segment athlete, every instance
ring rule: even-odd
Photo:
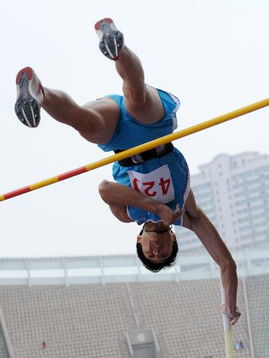
[[[189,184],[189,171],[184,155],[170,143],[164,145],[117,162],[113,166],[113,175],[116,182],[103,181],[99,186],[99,191],[102,198],[109,206],[115,217],[122,222],[135,222],[143,226],[137,238],[137,252],[144,265],[152,271],[156,272],[174,262],[178,249],[177,241],[170,225],[181,225],[195,232],[209,253],[220,267],[225,294],[225,304],[223,310],[231,319],[234,325],[241,315],[236,306],[237,282],[236,265],[229,251],[213,225],[202,210],[196,205],[195,198]],[[111,19],[105,18],[95,23],[95,29],[100,39],[99,49],[105,56],[114,61],[116,69],[123,81],[123,95],[109,95],[81,106],[74,102],[69,95],[61,91],[44,87],[32,68],[27,67],[19,71],[16,78],[17,94],[15,113],[22,123],[29,127],[37,127],[40,121],[40,113],[41,107],[56,120],[73,127],[87,140],[97,144],[102,150],[119,152],[171,133],[177,126],[176,113],[180,104],[178,99],[172,94],[145,84],[143,68],[139,59],[125,44],[123,34],[118,30]]]

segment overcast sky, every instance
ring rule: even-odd
[[[126,44],[138,54],[144,66],[147,83],[175,94],[182,101],[178,116],[180,130],[187,127],[268,97],[269,70],[269,27],[268,22],[269,4],[268,0],[146,0],[126,1],[47,0],[42,2],[34,0],[12,0],[1,2],[0,15],[1,50],[0,142],[1,164],[0,193],[4,193],[92,162],[107,156],[99,148],[80,137],[75,130],[57,122],[42,111],[42,119],[38,128],[32,129],[23,126],[16,117],[13,109],[16,96],[15,79],[18,70],[28,65],[33,67],[45,86],[65,90],[80,104],[110,93],[121,93],[121,81],[115,71],[113,62],[105,58],[98,50],[98,39],[94,29],[95,22],[104,17],[112,17],[120,30],[124,33]],[[138,229],[136,224],[123,224],[114,219],[105,204],[99,198],[97,190],[98,184],[103,178],[111,179],[111,165],[0,203],[1,233],[0,257],[89,255],[94,254],[135,253],[135,239]],[[264,109],[174,142],[184,154],[192,174],[197,173],[199,165],[210,161],[219,153],[235,154],[247,150],[269,153],[268,135],[269,129],[268,109]]]

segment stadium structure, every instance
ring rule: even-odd
[[[145,270],[135,255],[127,255],[55,258],[4,258],[0,260],[0,358],[6,358],[175,358],[225,358],[224,338],[220,308],[220,283],[218,266],[212,261],[205,251],[195,254],[179,253],[177,262],[174,267],[157,274]],[[269,250],[243,249],[231,252],[237,263],[239,278],[238,303],[242,316],[233,330],[234,356],[239,358],[269,358]]]

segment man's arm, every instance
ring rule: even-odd
[[[214,260],[220,267],[221,271],[221,278],[224,289],[225,301],[225,305],[223,309],[224,313],[230,317],[232,325],[236,323],[240,316],[240,313],[236,306],[236,301],[238,281],[236,270],[236,265],[228,249],[214,226],[202,210],[198,206],[197,208],[193,194],[191,190],[185,206],[185,212],[183,220],[183,226],[184,226],[195,232],[195,233],[201,241],[208,252]]]
[[[150,212],[159,216],[165,225],[169,225],[173,223],[177,218],[181,216],[182,212],[178,209],[174,211],[167,206],[163,204],[157,202],[144,195],[130,187],[117,183],[104,180],[99,184],[99,192],[104,202],[105,202],[110,206],[111,210],[116,217],[121,221],[128,222],[120,219],[119,215],[115,215],[115,208],[123,214],[125,209],[125,215],[127,215],[126,210],[126,206],[130,206],[134,207]],[[126,220],[128,218],[125,216]]]

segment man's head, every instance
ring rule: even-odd
[[[178,246],[177,242],[176,237],[172,231],[169,227],[157,228],[159,227],[147,227],[145,224],[143,228],[137,238],[137,243],[136,247],[138,256],[146,268],[154,272],[158,272],[163,268],[172,266],[175,260],[176,256],[178,252]]]

